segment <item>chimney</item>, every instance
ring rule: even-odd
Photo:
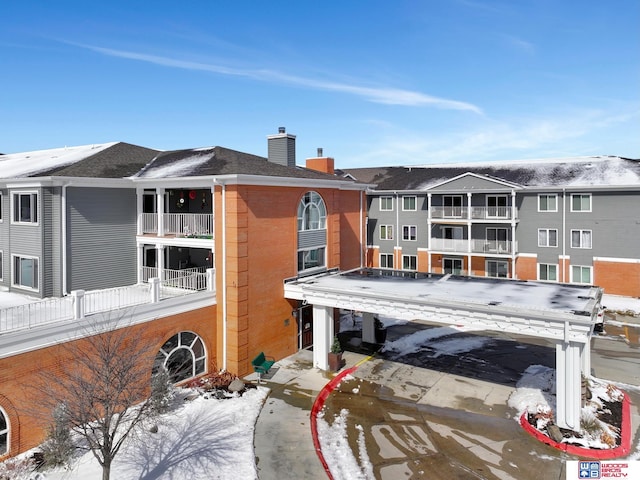
[[[323,148],[317,148],[317,158],[310,158],[306,159],[306,168],[312,170],[330,174],[334,174],[334,159],[330,157],[323,157]]]
[[[285,127],[278,127],[278,134],[267,136],[268,142],[268,161],[285,166],[294,167],[296,166],[295,152],[295,135],[287,134]]]

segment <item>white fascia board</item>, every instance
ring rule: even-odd
[[[603,257],[593,257],[593,261],[608,262],[617,263],[638,264],[640,263],[640,259],[629,258],[625,258]]]
[[[241,174],[235,175],[222,175],[213,177],[217,183],[223,183],[227,185],[244,185],[267,186],[290,187],[321,188],[330,188],[342,190],[349,190],[364,191],[371,185],[360,183],[355,183],[351,181],[339,180],[331,180],[289,177],[281,177]]]
[[[146,178],[130,177],[130,180],[135,184],[141,187],[146,188],[160,187],[165,188],[194,188],[198,187],[205,188],[213,187],[215,176],[194,176],[192,177],[182,177],[160,178]]]
[[[615,192],[623,191],[640,192],[640,185],[543,185],[539,186],[528,186],[524,188],[524,192],[531,193],[566,192],[573,192],[588,193],[594,191],[617,191]]]
[[[181,237],[165,237],[143,236],[136,236],[136,242],[138,246],[145,245],[155,245],[172,246],[190,248],[188,247],[211,249],[215,244],[215,238],[204,239]]]
[[[75,177],[31,177],[20,179],[11,179],[4,184],[8,188],[22,188],[37,187],[60,186],[87,187],[100,188],[133,188],[133,184],[129,179],[117,178]]]
[[[462,178],[471,176],[476,178],[496,184],[496,188],[501,187],[517,190],[521,190],[523,186],[494,177],[481,175],[477,174],[473,172],[467,172],[433,185],[432,185],[424,190],[432,190],[447,184],[451,182]],[[483,191],[487,190],[488,191],[493,189],[480,189]]]

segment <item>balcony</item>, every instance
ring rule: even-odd
[[[207,267],[196,267],[177,270],[169,269],[163,269],[160,273],[157,267],[151,267],[143,266],[141,278],[142,282],[148,282],[150,278],[159,278],[163,286],[168,287],[194,291],[201,291],[207,289]]]
[[[430,250],[432,251],[457,253],[466,254],[470,253],[475,254],[510,255],[517,252],[517,242],[513,241],[501,240],[471,239],[471,251],[469,251],[469,241],[465,239],[452,239],[430,238]]]
[[[185,238],[213,238],[213,214],[178,213],[162,213],[163,231],[159,231],[158,222],[160,216],[156,213],[142,213],[139,217],[140,230],[145,234],[150,234],[160,236],[173,236]]]
[[[455,207],[446,206],[442,207],[430,207],[431,218],[434,220],[475,220],[502,221],[512,219],[512,207],[508,206],[500,207],[471,207],[471,210],[467,207]],[[469,210],[471,213],[471,218],[469,218]]]

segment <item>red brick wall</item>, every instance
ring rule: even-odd
[[[62,365],[74,361],[71,357],[74,350],[86,344],[86,340],[81,339],[68,343],[67,347],[57,345],[0,359],[0,405],[8,415],[10,424],[10,448],[9,455],[13,456],[30,449],[41,443],[46,436],[46,426],[50,418],[50,412],[44,411],[32,386],[38,384],[42,375],[56,376]],[[130,337],[150,345],[148,364],[150,378],[155,355],[166,341],[175,334],[181,331],[191,331],[199,335],[205,343],[207,350],[209,371],[215,371],[215,333],[214,323],[216,306],[213,306],[124,328],[130,331]]]
[[[516,261],[516,270],[517,278],[521,280],[537,280],[537,257],[518,257]]]
[[[283,280],[297,275],[297,208],[302,197],[310,188],[230,185],[226,189],[226,284],[226,334],[227,340],[226,369],[234,374],[245,375],[252,371],[250,362],[260,351],[277,359],[281,359],[297,351],[297,325],[292,313],[296,304],[285,299],[283,293]],[[360,196],[357,192],[328,189],[314,189],[323,199],[327,208],[327,267],[354,268],[360,265]],[[222,215],[216,213],[216,262],[218,301],[218,365],[225,365],[222,342],[224,337],[223,284]],[[221,212],[221,187],[216,189],[216,212]]]
[[[640,297],[640,263],[629,263],[602,261],[594,261],[594,284],[603,288],[607,294],[621,295],[623,296]]]

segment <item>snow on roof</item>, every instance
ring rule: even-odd
[[[192,175],[193,170],[202,165],[206,164],[212,158],[211,149],[201,149],[195,151],[202,151],[207,150],[208,153],[201,154],[197,154],[179,159],[156,168],[149,169],[149,167],[154,166],[154,160],[144,169],[136,175],[136,177],[153,178],[179,177]]]
[[[44,172],[56,168],[63,167],[78,162],[116,144],[117,142],[60,148],[11,154],[0,155],[0,178],[16,178],[32,176],[40,172]]]

